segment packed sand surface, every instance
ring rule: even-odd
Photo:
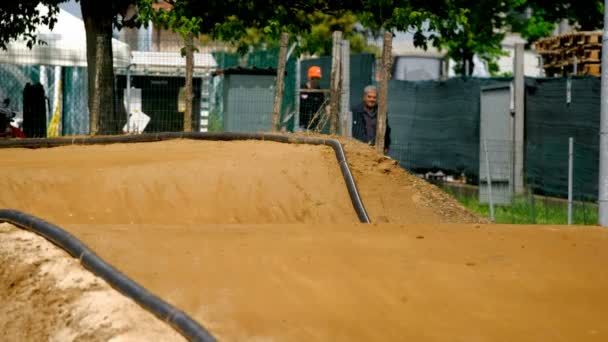
[[[407,225],[320,224],[316,225],[206,225],[184,226],[154,225],[68,225],[68,229],[140,283],[188,313],[221,340],[230,341],[591,341],[608,341],[608,293],[608,232],[600,228],[531,227],[486,225]]]
[[[0,341],[182,341],[186,341],[175,330],[111,288],[107,283],[83,268],[78,261],[40,236],[5,223],[0,223]]]
[[[396,161],[379,155],[367,145],[355,140],[335,137],[343,144],[351,170],[355,179],[367,210],[370,215],[372,222],[389,223],[487,223],[485,219],[479,217],[467,210],[456,200],[437,187],[408,173],[399,166]]]
[[[56,223],[166,223],[171,224],[216,223],[354,223],[358,222],[334,153],[330,147],[255,141],[216,142],[208,141],[174,140],[165,142],[64,147],[40,149],[0,149],[2,176],[0,180],[0,206],[22,210]],[[344,145],[353,173],[372,221],[400,223],[451,222],[477,222],[477,218],[440,190],[408,174],[388,159],[379,158],[368,146],[354,142]]]
[[[393,160],[379,156],[369,146],[342,139],[349,163],[373,225],[359,224],[331,147],[254,141],[220,142],[177,140],[164,142],[32,149],[1,149],[0,207],[22,210],[62,226],[135,281],[189,314],[221,341],[606,341],[608,312],[608,231],[596,227],[508,226],[486,224],[437,188],[404,172]],[[135,313],[139,307],[108,288],[106,294],[119,299],[103,300],[104,305],[77,304],[95,299],[101,281],[75,281],[72,272],[86,273],[77,262],[48,243],[41,252],[32,234],[3,225],[0,234],[0,307],[11,315],[0,314],[0,340],[76,340],[95,329],[99,341],[130,333],[131,340],[177,340],[179,336],[153,338],[135,333],[162,330],[164,323],[131,318],[131,309],[116,311],[113,300],[131,303]],[[73,262],[73,271],[43,265],[56,259]]]

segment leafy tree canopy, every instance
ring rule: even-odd
[[[35,34],[36,29],[40,24],[45,25],[52,29],[57,20],[56,16],[59,11],[59,3],[67,0],[47,0],[39,1],[26,0],[24,1],[5,1],[0,8],[0,48],[6,49],[8,43],[21,37],[25,39],[29,48],[39,42]],[[38,7],[43,4],[46,7]]]

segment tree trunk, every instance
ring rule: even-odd
[[[193,35],[192,33],[188,33],[185,40],[186,58],[186,68],[185,91],[185,107],[183,127],[183,132],[192,132],[193,90],[193,80],[194,58],[194,48]]]
[[[119,122],[115,116],[114,103],[114,82],[112,40],[112,22],[113,18],[112,7],[104,2],[92,0],[80,0],[82,13],[86,31],[88,76],[88,101],[90,116],[90,131],[91,135],[114,133],[118,132]]]
[[[335,31],[332,38],[333,42],[331,76],[330,85],[331,89],[330,98],[330,134],[337,134],[340,98],[340,88],[341,50],[342,32],[338,31]]]
[[[100,116],[101,108],[101,96],[90,96],[89,99],[90,125],[90,135],[97,135],[101,133],[101,120]],[[95,65],[101,65],[103,58],[103,37],[101,36],[97,36],[96,42],[96,46]],[[101,80],[103,77],[102,72],[102,68],[96,68],[91,74],[93,75],[93,79],[92,83],[93,87],[93,92],[96,89],[100,89],[101,85]],[[91,77],[89,77],[89,82],[91,85]]]
[[[389,81],[392,63],[392,32],[388,31],[384,33],[383,45],[382,62],[380,77],[380,86],[378,99],[379,101],[377,119],[377,126],[375,146],[378,153],[384,154],[385,137],[387,118],[388,92],[388,83]]]
[[[289,37],[288,33],[283,32],[281,35],[280,44],[280,49],[277,70],[276,88],[272,116],[272,131],[275,132],[279,131],[279,123],[281,115],[281,111],[282,101],[284,90],[284,79],[286,64],[287,46],[288,48]]]
[[[473,75],[474,63],[474,55],[467,54],[463,57],[462,62],[462,75],[469,76]]]

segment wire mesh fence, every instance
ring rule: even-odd
[[[525,187],[519,191],[516,187],[516,179],[519,175],[514,166],[515,144],[509,140],[482,139],[479,144],[479,162],[476,179],[471,178],[464,169],[460,170],[443,169],[439,161],[434,168],[414,170],[417,175],[437,185],[452,195],[468,208],[487,218],[493,218],[496,223],[525,224],[568,224],[569,186],[569,175],[568,168],[570,155],[572,158],[573,171],[570,180],[572,184],[571,201],[572,212],[571,220],[572,224],[597,224],[597,182],[589,184],[589,180],[597,176],[597,169],[586,166],[589,157],[597,161],[597,147],[574,142],[573,155],[569,154],[568,141],[563,142],[561,150],[551,146],[524,146],[527,151],[534,150],[545,157],[551,167],[525,168],[521,174]],[[408,149],[398,152],[399,157],[404,156],[403,163],[407,165]],[[452,148],[457,150],[462,148],[457,146],[444,146],[446,154]]]
[[[184,122],[192,121],[192,131],[266,131],[271,129],[271,114],[279,52],[278,47],[261,47],[240,55],[232,45],[201,37],[195,41],[191,100],[186,91],[186,61],[183,54],[185,43],[180,35],[155,27],[137,30],[126,28],[99,42],[105,50],[112,49],[98,56],[87,46],[97,42],[89,42],[82,23],[75,17],[62,11],[58,23],[53,31],[40,33],[38,38],[45,43],[29,49],[23,41],[10,43],[6,51],[0,51],[0,100],[6,100],[6,111],[15,112],[16,120],[27,137],[35,137],[86,135],[91,133],[116,134],[184,130]],[[280,131],[298,131],[305,130],[323,132],[327,130],[331,57],[325,56],[303,59],[299,59],[294,52],[297,46],[296,42],[289,47],[281,109]],[[361,100],[363,88],[373,83],[374,58],[372,54],[353,55],[350,76],[350,87],[343,103],[343,112]],[[308,67],[313,65],[321,67],[323,71],[317,89],[306,89]],[[88,66],[100,56],[101,72],[95,73],[98,69]],[[193,108],[190,117],[185,113],[190,102]],[[99,94],[89,94],[94,89],[101,89]],[[24,108],[24,102],[35,104]]]
[[[0,126],[19,128],[26,137],[44,137],[85,135],[91,133],[93,121],[103,134],[123,134],[182,131],[189,121],[193,131],[270,131],[279,48],[252,49],[242,56],[225,43],[197,40],[193,60],[193,78],[191,99],[186,92],[186,60],[182,53],[184,42],[180,36],[163,30],[144,33],[125,29],[111,38],[112,54],[98,74],[88,67],[85,30],[68,35],[79,25],[65,26],[63,33],[44,33],[39,37],[47,43],[29,48],[22,42],[11,43],[6,51],[0,52]],[[509,88],[510,78],[490,79],[454,78],[445,80],[416,82],[393,80],[389,83],[388,119],[391,129],[389,154],[408,170],[436,182],[476,211],[489,215],[489,183],[492,187],[496,221],[508,223],[565,223],[563,208],[567,208],[568,136],[575,137],[573,191],[574,223],[596,223],[598,155],[597,127],[599,102],[599,80],[594,78],[550,79],[526,79],[526,140],[523,144],[524,164],[519,175],[513,166],[516,149],[512,141],[490,134],[484,144],[481,139],[483,107],[479,94],[489,87]],[[283,131],[300,131],[329,132],[329,115],[331,56],[302,59],[288,53],[279,129]],[[341,100],[342,112],[361,102],[364,87],[377,83],[377,60],[374,54],[352,54],[348,59],[349,70],[342,82],[348,86]],[[315,88],[306,87],[311,66],[319,67],[322,73]],[[105,90],[95,96],[90,95],[94,84],[103,85]],[[524,190],[514,188],[516,177],[523,177]],[[19,132],[0,130],[3,136],[16,136]],[[101,114],[99,120],[91,117],[91,107]],[[192,107],[190,117],[185,113]]]
[[[303,131],[321,132],[325,132],[327,129],[329,121],[329,112],[328,107],[330,103],[329,94],[329,90],[321,89],[300,89],[299,92],[300,101],[299,112],[299,129]]]
[[[91,122],[96,122],[102,134],[118,134],[183,130],[187,104],[186,83],[186,61],[182,54],[183,40],[175,34],[153,40],[140,38],[138,42],[117,37],[111,39],[113,57],[103,65],[97,76],[89,66],[84,28],[79,33],[77,25],[71,30],[78,31],[74,34],[58,33],[41,34],[39,38],[45,42],[30,49],[22,42],[12,42],[5,51],[0,51],[0,97],[2,109],[10,114],[12,122],[29,137],[42,137],[84,135],[91,134]],[[226,46],[219,43],[199,43],[195,52],[192,88],[192,130],[203,131],[220,128],[211,121],[209,116],[213,73],[220,67],[218,61],[224,62]],[[91,97],[92,84],[99,84],[100,94]],[[91,118],[91,108],[100,112],[98,120]],[[242,62],[237,57],[235,67]]]

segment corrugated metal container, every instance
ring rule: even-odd
[[[223,77],[222,83],[223,121],[224,131],[233,132],[249,132],[270,131],[272,127],[271,124],[271,118],[275,93],[275,85],[276,71],[272,69],[254,69],[235,68],[222,70],[214,73],[214,77]]]

